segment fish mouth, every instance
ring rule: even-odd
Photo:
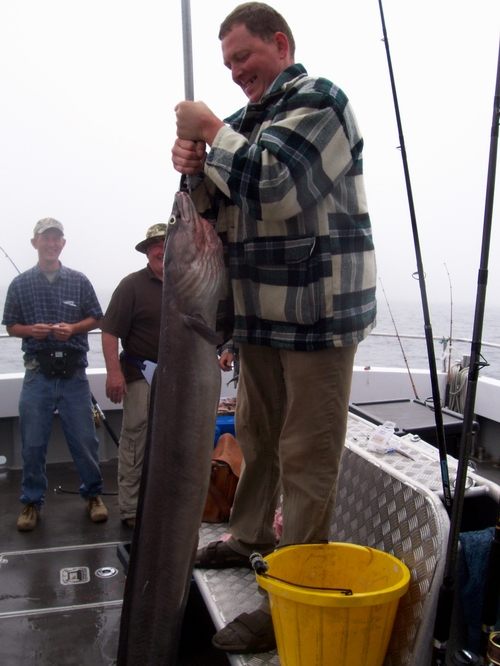
[[[179,222],[185,217],[185,199],[186,193],[179,191],[174,195],[174,201],[171,214],[168,220],[167,227],[167,236],[170,231],[179,226]]]
[[[178,219],[188,220],[191,216],[191,208],[194,206],[188,193],[183,191],[178,191],[175,195],[174,200],[174,204],[172,214]]]

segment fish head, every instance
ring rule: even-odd
[[[168,222],[166,237],[167,243],[170,243],[172,252],[171,259],[184,264],[190,264],[217,250],[220,240],[212,226],[197,212],[193,202],[187,192],[180,191],[175,194],[172,212]]]
[[[213,303],[217,303],[223,279],[224,264],[221,241],[212,225],[198,213],[188,193],[180,191],[175,194],[173,209],[167,227],[164,261],[164,277],[165,291],[170,299],[175,301],[175,307],[185,314],[204,319],[208,318],[208,312],[213,310]],[[210,315],[210,321],[214,318]]]

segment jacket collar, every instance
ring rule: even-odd
[[[240,125],[247,113],[252,115],[261,112],[269,103],[273,97],[284,92],[295,83],[297,79],[307,75],[307,71],[302,64],[298,63],[292,65],[279,74],[264,95],[261,101],[253,104],[249,103],[245,106],[224,120],[224,122],[230,125],[233,129],[237,129]]]

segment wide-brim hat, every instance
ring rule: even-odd
[[[147,248],[151,242],[158,238],[164,237],[165,239],[167,227],[166,223],[159,223],[153,225],[148,229],[146,234],[146,238],[135,246],[136,250],[142,253],[146,253]]]

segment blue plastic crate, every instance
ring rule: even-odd
[[[235,436],[234,415],[219,415],[217,418],[216,425],[214,441],[214,446],[216,445],[220,436],[224,434],[229,433]]]

